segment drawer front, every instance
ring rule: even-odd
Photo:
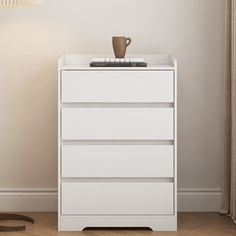
[[[82,71],[62,71],[62,102],[173,102],[174,80],[173,75],[174,71],[114,71],[88,71],[90,72]]]
[[[117,215],[134,214],[159,214],[157,215],[173,214],[173,183],[158,183],[144,182],[140,183],[134,182],[133,183],[119,182],[113,183],[109,182],[97,183],[86,182],[82,183],[62,183],[62,214],[75,214],[80,215],[91,214],[113,214]]]
[[[173,177],[173,146],[169,145],[127,145],[70,145],[62,147],[62,177]]]
[[[62,108],[62,140],[173,140],[173,108]]]

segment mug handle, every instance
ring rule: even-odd
[[[127,37],[129,38],[126,38],[126,46],[128,47],[131,43],[132,42],[131,38]]]

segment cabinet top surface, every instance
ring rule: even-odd
[[[127,58],[144,58],[144,61],[147,62],[148,66],[146,67],[95,67],[91,68],[89,65],[91,61],[92,58],[96,58],[100,57],[105,58],[111,58],[114,56],[110,55],[88,55],[90,54],[82,55],[77,55],[73,54],[71,55],[66,55],[62,56],[59,60],[58,66],[59,70],[92,70],[90,71],[99,70],[117,70],[115,71],[124,70],[131,70],[129,71],[136,70],[175,70],[177,67],[177,62],[175,58],[173,56],[169,55],[154,55],[156,54],[148,55],[137,55],[139,54],[131,55],[127,55]]]

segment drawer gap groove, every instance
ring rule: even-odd
[[[123,102],[122,103],[116,102],[117,103],[111,102],[74,102],[66,103],[68,102],[64,102],[60,104],[62,108],[71,107],[95,107],[114,108],[119,107],[126,108],[126,107],[130,108],[134,107],[135,109],[136,107],[145,108],[153,107],[160,108],[174,108],[174,103],[150,103],[152,102],[148,103],[136,102],[135,103]]]
[[[106,178],[84,178],[78,178],[74,177],[76,178],[61,178],[61,182],[64,183],[71,183],[75,182],[76,183],[80,182],[83,183],[83,182],[94,183],[98,182],[99,183],[107,183],[111,182],[111,183],[115,182],[119,183],[121,182],[134,183],[172,183],[174,182],[174,178],[173,177],[167,178],[160,178],[162,177],[154,178],[139,178],[141,177],[123,178],[125,177],[119,178],[112,177]]]

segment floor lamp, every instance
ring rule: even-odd
[[[0,0],[0,7],[22,7],[37,6],[42,5],[42,1],[40,0]],[[11,220],[18,221],[24,221],[32,223],[34,223],[34,220],[31,218],[23,215],[15,214],[4,213],[0,213],[0,221],[9,221],[7,220],[13,221]],[[26,227],[24,225],[22,226],[1,226],[0,224],[0,232],[4,232],[17,231],[25,230]]]

